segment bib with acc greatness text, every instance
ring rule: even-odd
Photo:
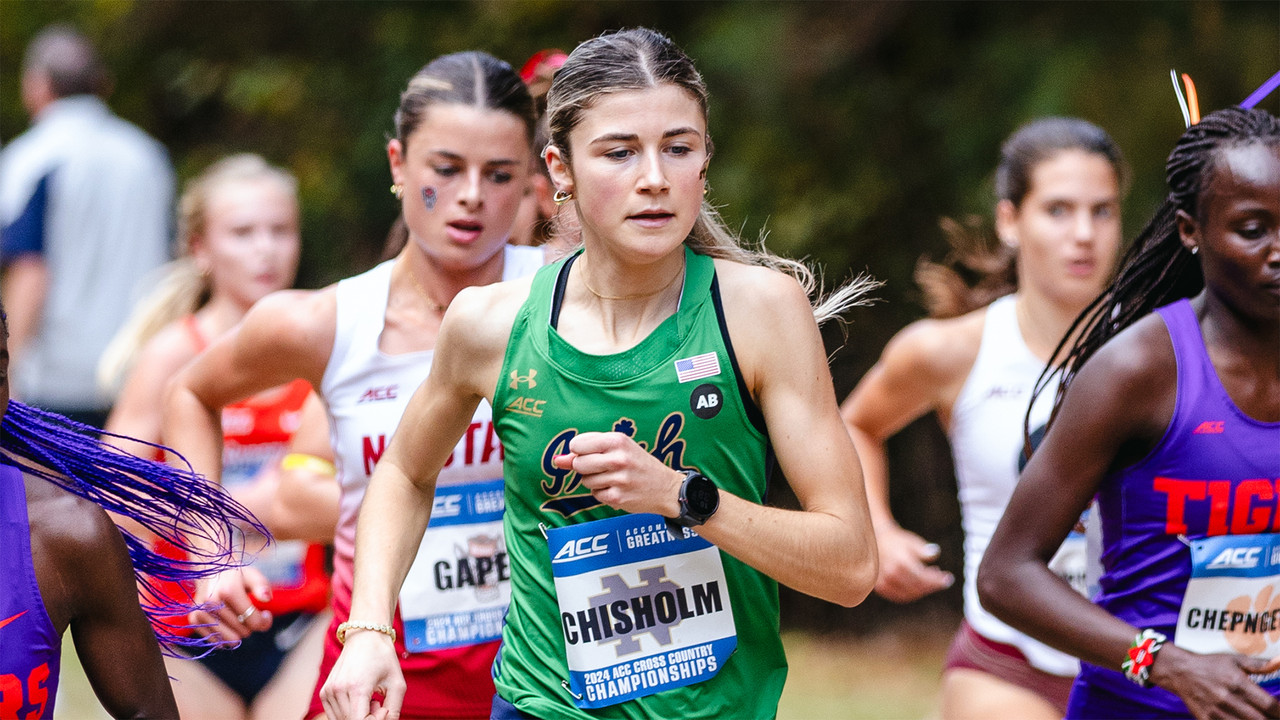
[[[602,707],[713,678],[736,647],[737,639],[720,552],[690,529],[680,528],[678,537],[668,530],[664,517],[636,513],[549,530],[548,540],[569,670],[569,688],[578,708]]]

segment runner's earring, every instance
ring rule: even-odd
[[[404,189],[402,184],[397,183],[390,186],[390,191],[393,196],[398,200],[402,199],[403,195]]]
[[[1199,249],[1197,245],[1194,245],[1189,248],[1190,252],[1193,256],[1197,254]]]
[[[553,202],[558,205],[562,205],[573,198],[573,193],[561,190],[557,190],[553,196]]]

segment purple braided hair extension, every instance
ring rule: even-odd
[[[143,598],[142,606],[152,623],[164,652],[177,656],[177,647],[212,650],[220,643],[216,636],[188,637],[184,632],[189,626],[171,621],[174,616],[185,617],[193,606],[167,597],[157,589],[166,582],[189,582],[214,575],[227,568],[245,565],[251,558],[245,558],[235,541],[237,527],[250,528],[270,538],[262,524],[219,486],[196,474],[187,461],[175,452],[185,469],[137,457],[99,441],[100,434],[120,437],[13,400],[0,423],[0,462],[15,466],[94,503],[110,513],[131,519],[185,553],[186,559],[172,559],[155,551],[150,543],[121,527]]]

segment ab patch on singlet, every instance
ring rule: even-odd
[[[715,385],[708,383],[697,386],[690,395],[690,409],[698,417],[705,420],[713,418],[719,413],[724,401],[724,395]]]

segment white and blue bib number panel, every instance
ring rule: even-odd
[[[554,529],[547,533],[569,672],[568,686],[579,708],[600,708],[714,678],[737,646],[737,636],[720,550],[691,530],[681,527],[679,538],[668,531],[664,517],[652,514],[631,514]]]
[[[1256,534],[1252,535],[1226,535],[1209,537],[1191,542],[1192,571],[1180,611],[1175,641],[1179,647],[1199,653],[1229,653],[1269,659],[1280,655],[1280,534]],[[1280,686],[1280,673],[1254,679],[1272,691]]]
[[[404,644],[409,652],[423,652],[484,643],[500,639],[503,620],[510,598],[510,572],[502,525],[504,505],[503,479],[437,487],[430,523],[399,595],[399,607],[405,630]]]

